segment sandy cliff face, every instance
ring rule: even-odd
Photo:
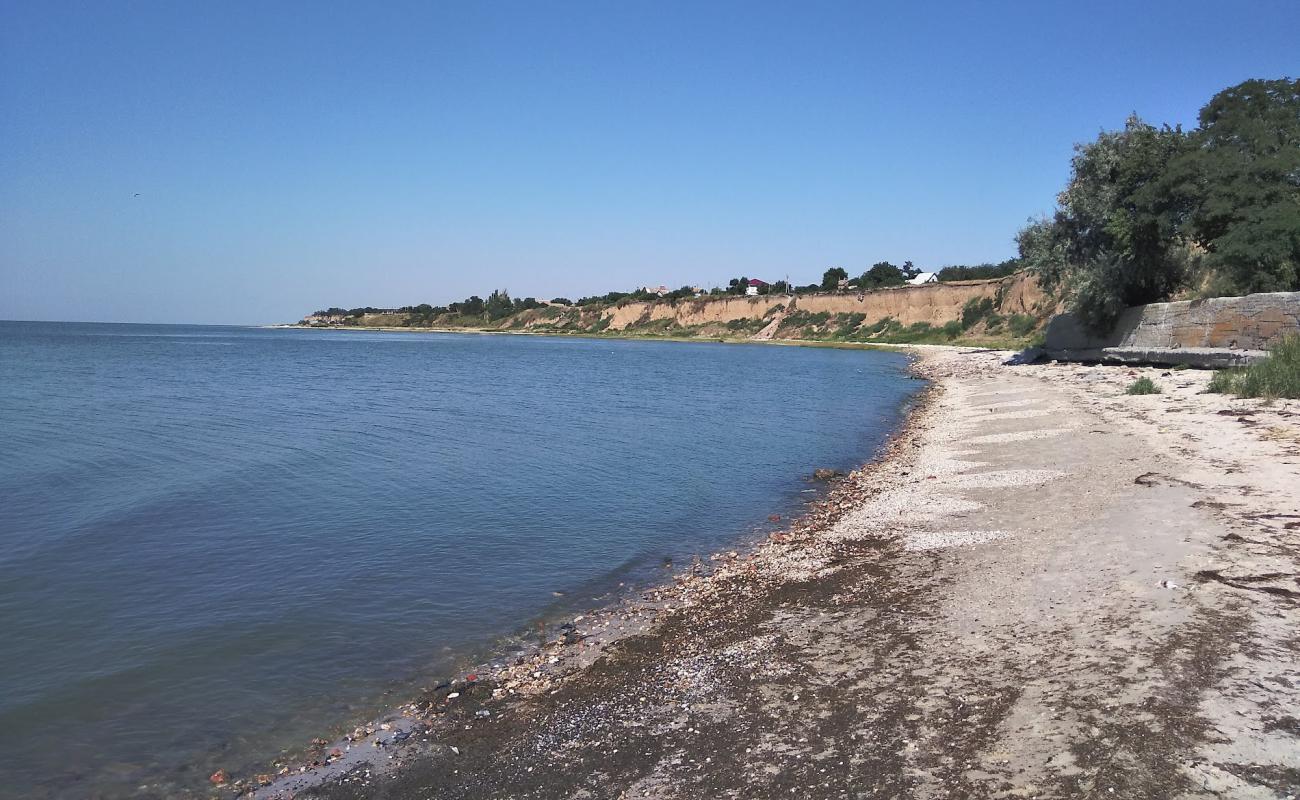
[[[806,313],[863,314],[868,324],[889,317],[904,325],[925,322],[937,327],[961,317],[962,309],[967,302],[984,298],[992,300],[997,313],[1005,315],[1035,313],[1046,298],[1033,277],[1023,273],[1000,279],[933,284],[891,288],[862,293],[807,295],[794,299],[794,307]],[[671,320],[674,326],[685,327],[726,323],[738,320],[767,320],[782,306],[789,307],[791,298],[781,296],[708,298],[680,301],[675,304],[663,301],[638,302],[605,310],[610,330],[624,330],[631,327],[640,327],[661,320]]]
[[[904,327],[923,322],[935,328],[961,318],[964,305],[974,300],[989,299],[994,313],[1004,316],[1020,314],[1045,315],[1049,302],[1033,277],[1021,272],[1005,278],[889,288],[862,293],[745,297],[727,296],[671,301],[661,300],[626,303],[609,307],[549,307],[521,312],[486,327],[496,330],[511,330],[583,332],[620,331],[757,338],[824,338],[825,330],[807,324],[808,315],[825,315],[836,328],[853,316],[849,329],[890,319]],[[463,327],[469,324],[465,317],[447,316],[425,321],[394,314],[367,314],[358,321],[363,327]],[[792,323],[783,325],[786,316],[794,316]]]

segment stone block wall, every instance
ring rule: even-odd
[[[1300,292],[1281,292],[1145,305],[1126,309],[1109,336],[1099,337],[1088,333],[1071,313],[1061,314],[1051,320],[1047,328],[1045,347],[1050,350],[1114,348],[1216,348],[1240,350],[1266,350],[1284,334],[1300,332]]]

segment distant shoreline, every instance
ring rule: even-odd
[[[974,344],[945,345],[935,344],[876,342],[853,342],[819,339],[759,339],[734,337],[678,336],[654,335],[639,333],[600,333],[524,330],[505,330],[458,328],[363,327],[355,326],[326,327],[291,324],[260,326],[267,329],[291,329],[300,330],[426,334],[431,333],[473,335],[503,335],[604,340],[650,341],[744,345],[765,345],[901,352],[918,352],[950,350],[987,350],[992,345]]]

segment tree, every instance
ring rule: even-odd
[[[937,280],[944,281],[970,280],[998,278],[1010,275],[1021,269],[1021,263],[1016,257],[996,264],[983,264],[971,266],[961,265],[952,265],[941,268],[937,274]]]
[[[450,310],[456,313],[474,317],[481,316],[484,312],[485,303],[479,296],[475,295],[459,303],[454,303],[450,305]]]
[[[838,267],[833,267],[826,270],[821,281],[821,289],[825,291],[832,291],[837,290],[839,286],[839,282],[848,278],[848,274],[845,269]]]
[[[570,299],[562,297],[556,297],[551,300],[551,303],[556,305],[569,306],[573,305],[573,303]]]
[[[1158,189],[1174,217],[1178,218],[1189,237],[1206,251],[1205,266],[1214,274],[1213,289],[1218,293],[1239,294],[1300,289],[1300,80],[1249,80],[1217,93],[1200,112],[1198,129],[1191,134],[1191,147],[1174,160]]]
[[[514,305],[506,289],[500,289],[492,292],[484,304],[484,311],[491,320],[499,319],[509,315],[514,312]]]
[[[1186,273],[1187,253],[1174,227],[1164,196],[1148,189],[1163,177],[1169,163],[1188,148],[1188,140],[1179,128],[1156,128],[1131,115],[1122,131],[1103,132],[1095,142],[1076,146],[1070,181],[1058,197],[1058,206],[1052,218],[1032,222],[1017,237],[1022,261],[1037,272],[1045,289],[1059,291],[1088,327],[1098,332],[1108,330],[1124,307],[1162,300],[1182,285]]]
[[[731,294],[744,295],[748,287],[748,278],[743,276],[739,278],[731,279],[728,284],[727,293]]]
[[[886,286],[905,284],[905,279],[899,268],[886,261],[875,264],[858,278],[857,283],[861,289],[871,289]]]

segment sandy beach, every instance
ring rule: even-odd
[[[674,583],[548,633],[549,644],[523,663],[495,664],[430,691],[390,720],[319,748],[323,769],[290,772],[252,793],[256,798],[715,797],[1286,797],[1300,793],[1300,678],[1295,622],[1300,603],[1300,403],[1241,400],[1203,393],[1210,373],[1075,365],[1003,366],[1003,352],[924,347],[916,369],[934,382],[883,459],[839,480],[824,499],[751,552],[722,552],[680,573]],[[1128,397],[1123,388],[1140,374],[1153,377],[1163,394]]]

